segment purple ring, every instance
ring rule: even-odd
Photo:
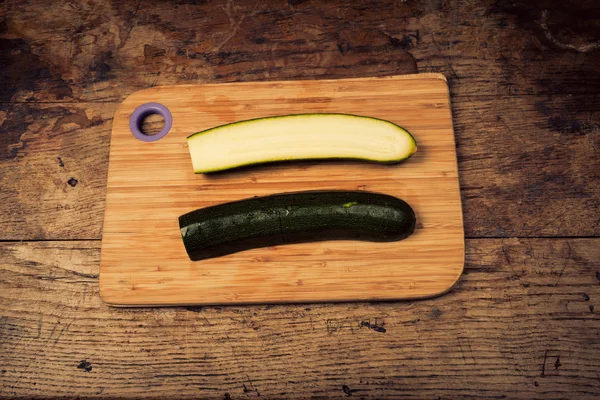
[[[151,142],[159,140],[167,134],[171,128],[172,124],[172,116],[168,108],[161,104],[152,102],[150,103],[146,103],[135,109],[130,118],[130,129],[134,136],[138,139],[145,142]],[[164,119],[164,127],[159,133],[152,135],[148,135],[141,132],[140,128],[142,121],[142,119],[151,114],[160,114]]]

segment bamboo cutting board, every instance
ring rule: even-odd
[[[455,146],[447,82],[442,74],[423,74],[393,77],[308,81],[257,82],[156,87],[136,92],[125,100],[115,114],[112,132],[100,269],[100,296],[108,304],[125,306],[303,302],[412,299],[435,296],[447,292],[461,276],[464,263],[464,235]],[[277,246],[250,250],[212,259],[191,262],[183,248],[177,217],[191,210],[224,202],[276,193],[312,189],[366,190],[385,193],[404,199],[414,208],[418,221],[417,228],[411,236],[401,241],[388,243],[349,241],[331,241]],[[189,134],[222,124],[266,116],[316,112],[348,113],[375,117],[391,121],[404,127],[412,133],[418,144],[417,153],[406,162],[391,166],[352,161],[317,161],[257,166],[208,176],[194,174],[186,142]],[[172,116],[172,125],[167,135],[155,142],[145,142],[135,138],[130,129],[130,118],[137,107],[151,101],[167,107]]]

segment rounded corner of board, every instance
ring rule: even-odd
[[[103,290],[99,290],[99,295],[100,299],[104,305],[111,307],[118,307],[122,306],[118,299],[117,299],[110,295],[107,295]]]
[[[465,265],[464,250],[464,246],[463,248],[463,257],[459,267],[456,273],[456,275],[448,284],[444,289],[437,293],[431,296],[432,297],[438,297],[446,294],[452,290],[459,282],[464,273]]]
[[[112,307],[121,307],[125,306],[125,304],[120,297],[118,292],[107,290],[104,286],[100,278],[99,289],[99,297],[103,304]]]
[[[441,296],[451,291],[459,282],[463,274],[464,270],[464,261],[461,265],[461,266],[459,271],[455,277],[444,290],[434,296]]]
[[[147,88],[141,89],[130,94],[120,103],[119,108],[117,112],[122,108],[134,103],[137,105],[140,105],[149,101],[148,99],[151,97],[150,94],[156,91],[156,87]]]
[[[447,294],[453,290],[460,281],[460,280],[463,275],[465,267],[465,248],[463,244],[462,253],[462,258],[460,262],[452,265],[452,269],[454,270],[455,274],[452,279],[444,282],[445,285],[439,290],[435,292],[431,293],[415,298],[411,298],[408,300],[421,300],[437,298]]]
[[[431,73],[429,74],[431,78],[441,80],[445,83],[447,84],[448,83],[448,79],[447,78],[444,74],[440,73]]]
[[[447,78],[444,74],[440,73],[421,73],[423,74],[418,74],[416,75],[417,77],[422,79],[426,79],[437,82],[442,85],[443,85],[445,89],[448,93],[449,95],[449,83]]]
[[[426,72],[422,73],[416,73],[400,75],[395,75],[380,77],[384,79],[386,78],[397,79],[431,79],[440,80],[447,84],[448,80],[446,76],[442,73],[430,72]]]
[[[453,290],[460,280],[462,276],[464,268],[464,263],[457,276],[442,289],[433,293],[427,294],[422,296],[405,298],[404,300],[422,300],[433,299],[441,297],[447,294]]]

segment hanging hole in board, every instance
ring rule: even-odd
[[[138,139],[147,142],[151,142],[159,140],[167,134],[171,128],[172,124],[172,116],[168,108],[161,104],[157,103],[145,103],[137,108],[132,114],[130,118],[130,129],[133,135]]]

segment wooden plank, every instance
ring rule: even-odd
[[[436,299],[413,302],[275,306],[114,309],[103,304],[98,296],[99,241],[0,243],[0,396],[160,397],[197,398],[235,398],[246,396],[273,398],[343,397],[348,395],[367,398],[399,397],[440,398],[591,398],[600,395],[597,372],[600,368],[599,319],[600,280],[600,239],[480,239],[467,241],[467,268],[458,285],[446,295]]]
[[[117,106],[112,104],[87,104],[81,105],[62,103],[58,104],[17,104],[0,106],[0,226],[0,239],[82,239],[87,238],[96,239],[100,237],[104,212],[107,167],[112,119]]]
[[[551,236],[593,236],[599,234],[600,194],[597,157],[600,141],[600,96],[554,96],[461,97],[452,99],[466,235],[470,237]],[[60,103],[48,105],[0,105],[0,232],[0,240],[100,238],[103,220],[110,130],[117,106],[112,104],[77,104]],[[73,177],[79,181],[73,188],[67,183]]]
[[[0,101],[121,101],[129,94],[149,86],[191,83],[378,76],[419,72],[442,72],[451,80],[453,95],[537,94],[546,93],[594,94],[600,90],[600,52],[594,50],[599,39],[598,12],[593,2],[519,1],[506,4],[493,0],[480,1],[412,2],[370,1],[357,4],[343,0],[327,2],[316,7],[305,1],[268,1],[255,3],[203,2],[197,4],[170,2],[126,2],[119,4],[80,2],[75,6],[56,7],[49,12],[47,3],[31,0],[6,4],[0,11],[2,25],[0,47],[1,64],[6,65],[0,95]]]
[[[600,146],[600,97],[596,96],[590,103],[583,101],[585,96],[528,96],[484,97],[462,101],[453,101],[461,191],[465,213],[466,235],[470,237],[545,236],[596,236],[600,234],[600,164],[597,159]]]
[[[447,83],[441,74],[420,74],[385,78],[194,85],[151,88],[134,94],[122,103],[114,117],[110,152],[100,278],[101,297],[112,305],[162,305],[275,303],[422,298],[442,294],[451,288],[461,274],[464,263],[464,237],[454,138]],[[270,194],[314,189],[329,190],[363,190],[395,196],[408,202],[417,214],[417,229],[408,238],[390,243],[349,240],[326,241],[257,248],[207,260],[191,261],[184,248],[178,224],[179,216],[199,208]],[[361,162],[314,162],[292,165],[278,164],[214,175],[194,174],[186,141],[189,134],[227,123],[271,116],[314,112],[358,114],[390,121],[406,128],[416,138],[418,150],[408,161],[392,166]],[[149,143],[136,139],[130,131],[130,116],[141,104],[156,102],[168,107],[174,122],[168,134],[157,142]]]

